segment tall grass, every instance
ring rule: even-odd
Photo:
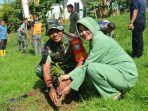
[[[36,66],[40,60],[41,56],[37,56],[35,57],[32,53],[32,47],[30,42],[29,47],[29,51],[27,54],[23,54],[19,53],[17,46],[17,37],[16,33],[14,33],[9,35],[10,41],[10,42],[7,46],[7,55],[3,57],[0,57],[0,107],[0,111],[7,110],[6,106],[5,105],[7,99],[13,97],[17,97],[17,96],[28,92],[41,84],[39,80],[36,76],[34,70]],[[144,35],[144,53],[142,57],[138,59],[134,59],[135,62],[138,68],[139,76],[139,78],[136,85],[126,94],[124,99],[119,101],[105,100],[95,97],[83,101],[78,103],[80,107],[76,107],[72,110],[81,111],[148,111],[148,37],[148,26],[145,30]],[[131,40],[131,32],[127,28],[129,21],[129,14],[126,14],[118,16],[114,16],[108,19],[116,24],[116,36],[115,38],[124,49],[129,53],[131,52],[131,45],[132,47]],[[25,102],[21,107],[25,107],[20,109],[20,111],[41,111],[42,109],[37,101],[37,100],[42,102],[39,97],[43,97],[42,93],[35,98],[28,98]],[[47,36],[43,36],[43,42],[45,42],[48,38]],[[19,103],[19,102],[15,104],[17,105],[16,106],[21,103]],[[148,19],[147,22],[148,24]],[[68,26],[67,24],[66,27]]]

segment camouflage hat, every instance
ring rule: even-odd
[[[59,25],[58,21],[54,21],[49,25],[48,30],[49,28],[49,33],[52,29],[56,29],[62,31],[64,30],[64,28],[60,23]]]

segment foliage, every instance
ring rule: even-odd
[[[8,27],[10,31],[16,31],[21,23],[22,21],[23,16],[23,12],[21,4],[21,0],[12,0],[14,1],[9,0],[5,0],[5,1],[2,8],[0,10],[1,14],[0,12],[0,18],[1,18],[5,19],[8,23]],[[40,0],[40,5],[36,5],[34,2],[30,2],[29,7],[31,14],[36,13],[37,15],[38,13],[40,20],[41,18],[43,23],[46,19],[45,14],[46,16],[47,11],[49,10],[52,3],[61,3],[64,1],[62,0]],[[96,5],[98,5],[100,0],[91,0],[91,3],[90,0],[83,0],[83,2],[87,8],[91,8],[90,9],[94,7],[94,3]],[[128,0],[123,0],[122,0],[122,1],[126,2],[127,5],[128,3],[129,5]],[[117,1],[119,4],[121,0],[119,0],[117,0]]]
[[[60,3],[64,0],[40,0],[40,4],[38,5],[37,5],[33,2],[30,3],[29,7],[31,14],[35,13],[40,17],[38,18],[42,19],[43,23],[46,19],[46,15],[45,17],[46,14],[49,10],[53,2],[54,3]]]
[[[121,4],[123,9],[124,8],[123,10],[127,10],[129,7],[130,2],[129,0],[110,0],[111,2],[108,7],[106,3],[105,5],[103,2],[103,0],[90,0],[92,1],[88,0],[83,0],[84,7],[86,8],[87,12],[88,15],[94,17],[95,17],[97,15],[98,18],[102,18],[101,17],[105,18],[111,16],[113,13],[113,7],[117,7],[117,3],[118,5],[118,9],[120,9]],[[96,13],[96,14],[95,16],[95,11]],[[113,2],[115,1],[115,3]]]
[[[8,2],[4,2],[3,6],[0,10],[3,12],[1,16],[1,18],[3,18],[8,24],[8,31],[16,31],[19,26],[20,25],[22,21],[21,21],[23,17],[22,12],[21,1],[19,0],[14,0],[16,1]]]
[[[38,5],[34,5],[36,4],[33,2],[29,5],[29,7],[31,14],[36,13],[39,17],[40,18],[45,19],[45,16],[47,12],[50,8],[52,1],[46,1],[42,0],[44,1],[40,1],[40,5],[36,6]]]
[[[52,110],[46,99],[48,98],[46,97],[45,97],[43,93],[40,93],[35,96],[29,97],[23,101],[18,101],[17,103],[13,104],[6,104],[6,100],[9,98],[16,97],[30,91],[35,88],[43,86],[43,82],[37,78],[34,71],[36,66],[39,62],[40,60],[40,56],[35,57],[32,53],[33,49],[31,45],[31,43],[29,43],[29,52],[26,54],[21,54],[17,49],[17,44],[16,33],[13,33],[9,35],[10,41],[10,42],[7,46],[6,53],[8,54],[4,57],[0,57],[0,83],[1,87],[0,92],[0,111],[8,111],[8,107],[13,108],[9,110],[22,111],[41,111],[45,110],[49,111]],[[64,109],[61,111],[69,111],[73,110],[78,111],[148,111],[148,86],[147,88],[148,80],[148,37],[147,39],[148,33],[148,27],[147,27],[144,32],[144,52],[142,57],[138,59],[134,59],[135,62],[137,66],[139,74],[138,80],[135,86],[125,94],[125,98],[119,101],[105,100],[98,98],[100,97],[94,97],[86,99],[88,100],[83,100],[79,102],[72,102],[72,104],[68,105],[67,105],[69,109]],[[115,29],[116,38],[114,38],[125,50],[126,52],[130,53],[132,45],[131,44],[132,40],[130,39],[132,38],[131,33],[132,32],[127,29],[127,26],[129,22],[129,13],[118,16],[114,16],[110,18],[106,18],[116,24],[116,31]],[[47,36],[43,36],[44,42],[49,38]],[[68,30],[68,28],[69,24],[65,24],[66,29]],[[88,92],[84,89],[84,93]],[[148,19],[147,22],[148,24]]]
[[[1,6],[3,6],[0,10],[2,13],[0,15],[1,18],[5,19],[6,22],[7,20],[8,26],[9,31],[16,31],[21,23],[23,18],[24,17],[23,12],[21,1],[22,0],[14,0],[11,2],[3,2],[5,3]],[[29,6],[30,10],[31,13],[35,13],[39,15],[39,19],[40,17],[43,21],[45,20],[45,16],[51,5],[53,1],[51,1],[41,0],[40,3],[40,5],[38,6],[33,2],[31,2]]]

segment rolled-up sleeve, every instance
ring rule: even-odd
[[[48,54],[46,61],[46,63],[51,63],[52,61],[50,56]]]

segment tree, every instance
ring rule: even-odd
[[[29,7],[30,11],[31,14],[36,13],[39,17],[39,18],[43,20],[43,23],[45,21],[46,17],[45,16],[47,12],[50,8],[52,3],[54,2],[49,0],[48,1],[46,0],[40,0],[39,4],[40,3],[39,5],[36,5],[34,2],[30,3]]]
[[[0,12],[0,18],[5,19],[5,20],[8,24],[8,27],[10,31],[16,31],[21,23],[22,23],[23,17],[23,10],[21,2],[21,0],[12,0],[14,1],[9,0],[5,0],[3,6],[2,4],[2,8],[0,10],[1,14]],[[31,14],[32,13],[37,13],[41,19],[45,20],[45,15],[49,9],[52,3],[52,1],[48,0],[49,1],[45,0],[40,0],[40,5],[38,6],[35,5],[34,2],[31,2],[29,6]]]
[[[21,1],[19,0],[12,1],[8,0],[5,0],[3,6],[2,4],[2,8],[0,10],[2,12],[1,14],[1,18],[2,18],[7,22],[8,26],[8,31],[16,31],[20,24],[21,24],[23,16],[22,13]]]

